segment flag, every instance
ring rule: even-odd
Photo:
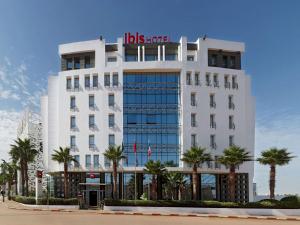
[[[137,149],[136,142],[135,144],[134,142],[133,149],[133,150],[136,155]]]
[[[151,148],[149,143],[148,145],[148,157],[150,157],[152,153]]]

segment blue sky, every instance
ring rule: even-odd
[[[124,32],[140,32],[146,34],[169,34],[173,40],[178,40],[181,35],[186,36],[191,42],[205,34],[213,38],[246,42],[246,52],[243,58],[243,67],[252,79],[252,90],[256,100],[256,153],[271,146],[286,147],[296,155],[300,154],[300,92],[298,86],[300,82],[300,65],[299,61],[300,43],[300,1],[241,1],[237,0],[191,1],[186,0],[160,1],[133,0],[121,1],[97,1],[87,0],[83,1],[73,0],[66,1],[56,0],[47,1],[29,0],[24,1],[8,0],[0,0],[0,31],[0,155],[4,157],[12,140],[16,135],[17,121],[20,117],[22,109],[26,106],[39,111],[39,96],[45,92],[48,74],[56,74],[59,69],[58,44],[93,39],[102,34],[108,42],[115,42],[117,37],[122,37]],[[295,179],[295,172],[300,170],[300,161],[298,156],[290,165],[278,169],[277,193],[299,193],[300,187],[300,181]],[[255,179],[258,183],[258,191],[263,194],[268,192],[268,168],[257,165]]]

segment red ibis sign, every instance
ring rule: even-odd
[[[170,37],[166,35],[158,35],[146,36],[137,32],[134,34],[130,34],[132,33],[128,32],[124,34],[124,43],[127,44],[142,44],[146,43],[148,44],[161,43],[165,43],[170,42]]]

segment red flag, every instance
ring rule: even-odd
[[[152,151],[149,143],[148,150],[148,157],[150,157],[152,153]]]
[[[137,148],[136,143],[134,143],[133,148],[134,153],[138,152],[137,151]]]

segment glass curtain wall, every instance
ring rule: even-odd
[[[127,166],[143,166],[149,160],[148,155],[149,145],[152,153],[150,158],[153,160],[159,160],[162,162],[173,161],[177,166],[179,162],[179,144],[179,116],[180,94],[180,88],[179,73],[125,73],[123,77],[124,99],[123,98],[124,120],[123,128],[124,135],[123,139],[125,155],[128,157]],[[134,149],[134,144],[136,144],[137,158],[135,158]]]

